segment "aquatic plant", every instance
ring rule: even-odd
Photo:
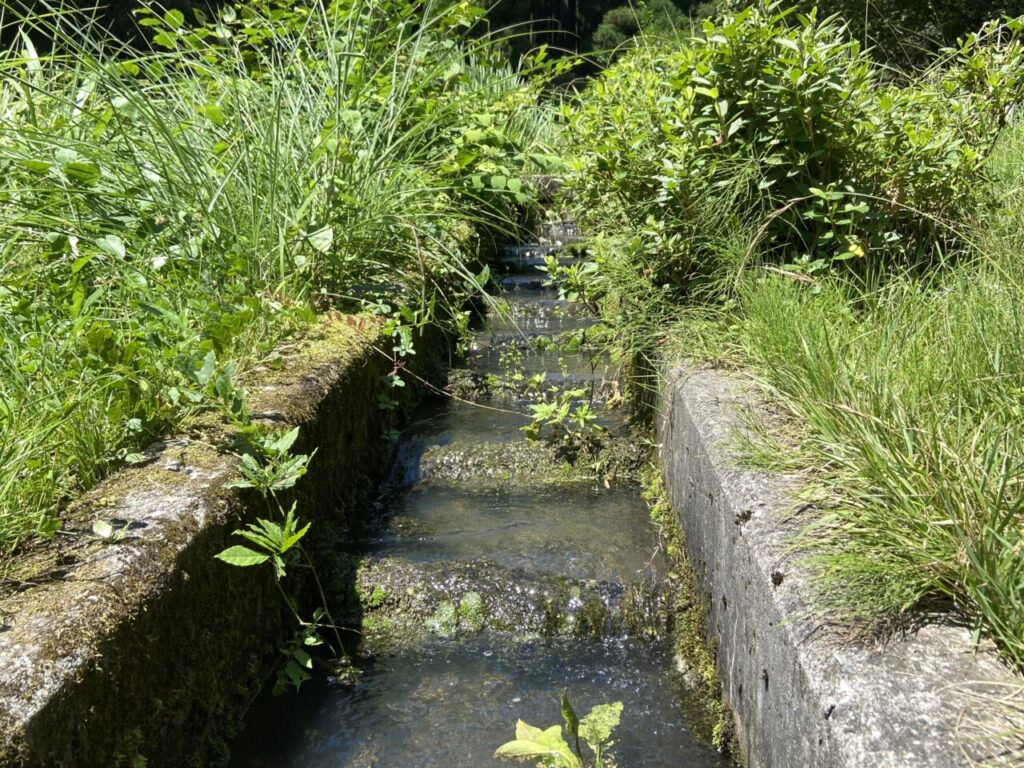
[[[584,759],[581,741],[587,745],[593,754],[593,760],[585,763],[592,768],[613,768],[607,753],[612,746],[611,735],[619,723],[623,707],[621,702],[597,705],[580,721],[565,693],[561,700],[561,709],[566,731],[559,724],[543,730],[519,720],[516,725],[516,738],[498,748],[494,757],[505,759],[539,760],[541,765],[563,768],[584,768]],[[567,741],[566,734],[572,741],[572,745]]]

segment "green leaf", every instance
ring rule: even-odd
[[[126,97],[122,96],[116,96],[111,99],[111,105],[118,113],[131,120],[137,118],[140,113],[138,107]]]
[[[562,735],[561,727],[556,725],[543,731],[520,720],[516,726],[516,738],[498,748],[494,756],[498,758],[552,758],[556,760],[555,764],[567,768],[581,768],[581,761],[571,750]]]
[[[561,700],[561,713],[567,729],[570,735],[574,737],[578,737],[580,722],[569,700],[566,692],[563,692]]]
[[[216,355],[212,349],[205,356],[201,367],[196,372],[196,379],[201,385],[205,386],[213,377],[216,371]]]
[[[96,246],[102,251],[110,255],[123,259],[126,254],[126,249],[123,240],[119,237],[115,235],[107,235],[96,239]]]
[[[231,565],[242,567],[248,567],[258,565],[265,562],[269,559],[268,555],[260,553],[240,545],[236,545],[224,550],[216,555],[215,557]]]
[[[275,553],[279,551],[279,540],[273,537],[268,536],[252,526],[247,530],[237,530],[232,533],[241,537],[270,554]]]
[[[271,447],[273,451],[279,454],[284,454],[288,452],[295,442],[299,433],[299,427],[296,427],[285,433],[272,443]]]
[[[334,240],[334,229],[330,226],[324,226],[306,235],[310,245],[318,252],[324,254],[330,253]]]
[[[164,15],[164,21],[171,30],[178,30],[184,25],[185,19],[184,15],[180,10],[174,9],[170,9]]]
[[[212,103],[203,106],[200,110],[201,114],[218,126],[223,126],[225,122],[225,117],[223,111],[219,105]]]
[[[152,38],[154,43],[170,50],[173,50],[176,46],[177,42],[175,37],[167,32],[161,31]]]
[[[67,177],[75,181],[85,184],[91,184],[95,182],[99,179],[101,174],[99,166],[94,163],[86,161],[72,161],[64,164],[62,169]]]
[[[21,166],[35,173],[44,174],[48,172],[51,167],[51,164],[45,161],[26,158],[17,161]]]
[[[71,274],[76,274],[84,268],[87,264],[93,260],[95,254],[89,254],[80,257],[73,262],[71,269]]]
[[[311,523],[307,523],[303,528],[287,538],[282,542],[280,550],[282,552],[286,552],[300,540],[303,538],[311,526]]]

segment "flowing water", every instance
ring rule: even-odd
[[[512,737],[517,718],[545,728],[561,721],[559,699],[565,690],[581,715],[597,704],[620,701],[625,705],[613,752],[620,768],[719,768],[727,761],[692,736],[686,725],[685,693],[669,651],[659,585],[664,576],[655,533],[637,489],[592,482],[551,482],[552,464],[523,442],[531,395],[520,385],[527,377],[545,374],[545,387],[586,387],[599,397],[614,374],[605,361],[536,342],[586,328],[590,320],[539,281],[535,268],[554,247],[540,245],[509,248],[499,263],[501,297],[473,341],[467,365],[476,381],[505,382],[474,404],[454,400],[426,405],[402,438],[390,486],[380,499],[380,525],[362,548],[357,587],[364,596],[360,619],[366,640],[359,679],[352,685],[333,685],[322,679],[307,683],[299,694],[262,695],[251,711],[230,759],[235,768],[481,768],[505,764],[493,760],[494,749]],[[374,630],[383,628],[403,641],[374,644]],[[601,417],[612,434],[622,429],[621,419],[613,413]],[[521,375],[509,379],[509,364]]]

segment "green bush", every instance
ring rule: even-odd
[[[576,289],[601,306],[605,340],[622,355],[635,384],[655,381],[658,365],[675,356],[740,366],[759,381],[777,416],[767,424],[751,418],[750,458],[765,467],[802,473],[807,495],[821,514],[804,534],[824,610],[868,630],[901,625],[908,612],[950,611],[996,641],[1009,662],[1024,666],[1022,398],[1024,380],[1021,169],[1024,143],[1011,111],[1022,101],[1021,21],[994,22],[945,53],[931,68],[898,82],[870,58],[836,18],[822,20],[770,3],[726,14],[683,50],[640,48],[621,59],[582,94],[569,115],[577,154],[572,182],[577,210],[592,233],[588,284]]]
[[[654,280],[679,287],[717,267],[713,254],[702,246],[706,201],[728,190],[736,213],[756,226],[758,254],[789,269],[815,270],[845,264],[864,273],[878,264],[933,262],[959,243],[959,228],[977,210],[983,165],[1010,107],[1022,93],[1020,24],[992,25],[948,54],[949,63],[905,85],[889,84],[838,19],[796,14],[774,2],[727,14],[718,22],[705,21],[702,34],[683,49],[640,48],[609,69],[582,95],[572,115],[573,140],[581,148],[572,185],[588,225],[599,230],[634,220],[653,233],[643,247],[659,255]]]

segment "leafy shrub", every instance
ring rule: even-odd
[[[712,254],[702,244],[708,198],[729,199],[730,210],[753,225],[762,255],[793,270],[835,267],[842,261],[862,271],[874,265],[934,260],[958,242],[958,225],[970,219],[979,202],[979,184],[985,159],[1011,108],[1022,95],[1020,23],[993,24],[949,54],[949,66],[931,71],[906,86],[889,83],[836,18],[820,20],[815,13],[798,15],[774,2],[727,14],[718,22],[705,21],[701,36],[680,50],[646,48],[635,51],[604,73],[581,97],[572,115],[573,138],[581,149],[572,183],[586,221],[597,231],[639,220],[644,250],[658,255],[652,276],[655,282],[680,286],[718,267]]]
[[[667,353],[742,364],[788,417],[760,425],[767,440],[749,445],[766,466],[805,472],[810,499],[823,502],[817,524],[805,532],[824,606],[873,629],[921,608],[950,610],[995,641],[1012,664],[1024,665],[1024,632],[1021,396],[1024,373],[1021,258],[1021,124],[1002,136],[1022,98],[1020,20],[990,23],[915,77],[896,82],[847,36],[843,23],[762,3],[708,24],[687,50],[641,49],[623,58],[581,96],[570,118],[579,152],[573,181],[579,210],[596,237],[588,246],[595,263],[587,293],[598,298],[614,344],[648,375]]]

